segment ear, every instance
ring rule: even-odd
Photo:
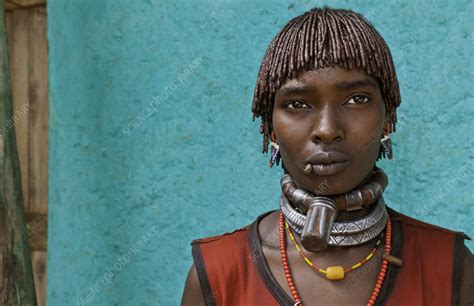
[[[379,134],[381,140],[386,134],[387,128],[387,125],[388,127],[390,121],[388,120],[389,116],[388,113],[385,113],[385,115],[384,120],[382,124],[379,128]]]
[[[271,136],[271,141],[275,143],[277,142],[275,133],[272,129]]]
[[[393,127],[393,123],[392,119],[394,116],[393,112],[386,112],[385,115],[384,129],[383,131],[384,135],[389,135],[393,132],[392,127]]]

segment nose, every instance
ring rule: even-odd
[[[342,141],[345,137],[345,133],[342,127],[342,119],[337,116],[337,110],[335,110],[330,107],[324,107],[317,115],[314,120],[313,127],[311,133],[311,138],[314,142],[319,143],[329,144],[333,142]]]

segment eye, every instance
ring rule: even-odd
[[[366,103],[370,101],[369,97],[368,97],[365,95],[356,95],[349,99],[346,103],[349,104],[362,104]]]
[[[285,105],[289,109],[306,109],[310,107],[305,103],[297,100],[294,101],[292,101]]]

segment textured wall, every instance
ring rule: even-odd
[[[226,232],[250,223],[259,213],[278,207],[280,169],[267,169],[267,156],[260,155],[261,141],[258,122],[251,121],[251,98],[259,63],[270,40],[288,19],[316,5],[327,4],[319,1],[200,1],[48,0],[50,64],[50,152],[48,305],[178,305],[191,260],[190,243],[192,239]],[[395,160],[381,162],[390,179],[386,200],[392,207],[415,217],[473,235],[472,218],[474,212],[472,190],[474,153],[472,136],[474,109],[471,87],[473,80],[473,1],[465,0],[451,4],[420,0],[388,3],[373,0],[356,3],[352,1],[330,1],[333,6],[355,9],[368,17],[385,37],[392,50],[400,81],[403,101],[399,111],[400,124],[394,139]]]

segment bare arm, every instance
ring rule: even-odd
[[[470,306],[474,305],[474,257],[468,248],[464,244],[463,251],[463,259],[464,257],[463,263],[462,280],[460,292],[460,306]]]
[[[194,264],[193,264],[190,269],[188,273],[183,294],[181,304],[181,306],[204,306],[206,305],[204,301],[198,276],[197,271]]]

